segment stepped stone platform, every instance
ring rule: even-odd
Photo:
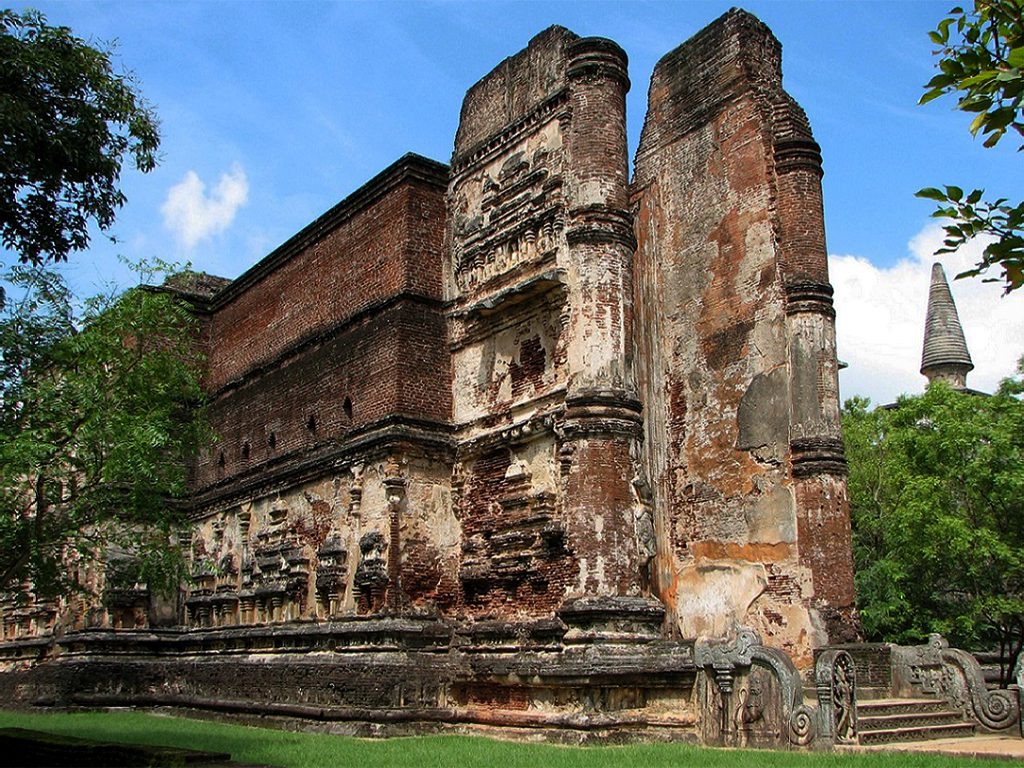
[[[858,707],[859,744],[866,745],[974,736],[975,724],[965,720],[960,712],[949,707],[947,702],[929,699],[882,699],[871,701],[859,702]]]

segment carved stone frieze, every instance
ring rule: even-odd
[[[357,609],[360,614],[371,614],[380,612],[385,606],[388,588],[390,581],[386,556],[387,544],[385,537],[380,531],[370,531],[362,536],[359,543],[361,559],[354,576],[354,587],[359,595]]]
[[[317,552],[316,589],[322,615],[331,616],[337,613],[347,590],[348,553],[340,536],[327,537]]]
[[[496,279],[511,272],[521,273],[528,267],[554,263],[556,253],[564,238],[565,218],[559,146],[561,141],[556,122],[538,129],[537,134],[523,141],[517,151],[510,150],[481,171],[479,175],[466,178],[456,187],[452,228],[452,261],[456,286],[463,293],[469,293],[489,285]]]
[[[500,131],[467,150],[453,157],[451,165],[452,175],[457,178],[470,169],[486,163],[528,134],[536,130],[537,126],[552,120],[559,122],[568,120],[571,113],[567,91],[560,90],[541,102],[528,113],[515,120]]]
[[[543,413],[518,423],[463,441],[460,446],[460,457],[464,458],[472,456],[488,450],[498,445],[507,445],[511,447],[534,441],[553,434],[558,420],[558,413]]]

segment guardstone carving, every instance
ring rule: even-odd
[[[818,714],[803,703],[803,684],[799,673],[786,653],[763,645],[760,635],[753,629],[738,627],[732,640],[700,640],[695,647],[695,662],[708,671],[712,680],[710,710],[718,712],[717,727],[710,727],[709,740],[738,746],[774,744],[780,746],[789,743],[799,746],[810,746],[819,733]],[[706,730],[712,723],[711,719],[705,725]]]

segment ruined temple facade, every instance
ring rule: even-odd
[[[795,711],[792,676],[811,667],[816,649],[857,638],[832,305],[822,220],[821,158],[804,113],[782,88],[779,43],[758,19],[734,9],[662,59],[654,71],[633,178],[629,178],[626,130],[627,56],[615,43],[552,26],[474,85],[465,98],[450,166],[407,154],[232,282],[208,279],[176,284],[200,317],[211,418],[219,440],[199,457],[193,471],[191,577],[175,607],[151,608],[134,657],[156,654],[146,680],[174,678],[173,658],[190,659],[189,678],[159,689],[201,707],[222,699],[281,702],[280,686],[299,689],[289,714],[346,706],[351,719],[374,720],[373,711],[453,712],[437,721],[551,725],[597,711],[718,738],[736,723],[704,717],[742,688],[723,670],[771,657],[742,695],[783,701],[764,730],[783,740]],[[91,658],[94,704],[129,694],[104,688],[99,641],[83,636],[64,659]],[[226,649],[274,659],[240,674],[212,658]],[[140,595],[124,597],[115,625],[144,627]],[[337,653],[332,672],[314,682],[308,649]],[[68,692],[55,674],[48,689],[56,700]],[[717,684],[697,683],[706,667]]]
[[[680,637],[723,636],[739,621],[803,661],[814,647],[853,636],[850,541],[839,421],[834,331],[821,208],[820,157],[803,112],[782,89],[779,46],[763,24],[734,12],[659,62],[631,184],[628,174],[625,97],[630,86],[625,53],[613,43],[552,26],[472,87],[466,95],[450,167],[407,155],[233,282],[201,301],[213,425],[221,440],[200,459],[195,476],[194,582],[185,601],[188,625],[200,627],[412,610],[477,619],[539,618],[595,598],[631,611],[644,602],[665,606],[665,632]]]

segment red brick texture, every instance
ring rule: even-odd
[[[660,61],[652,78],[648,113],[637,157],[633,191],[639,245],[634,263],[634,302],[640,308],[636,341],[644,406],[647,465],[656,499],[660,548],[658,576],[660,595],[685,632],[702,625],[678,606],[692,604],[678,590],[696,567],[728,567],[763,581],[762,591],[752,604],[733,604],[736,620],[755,625],[774,643],[791,648],[801,664],[809,660],[807,646],[856,635],[845,469],[839,435],[833,322],[822,219],[820,157],[803,112],[781,88],[780,46],[765,26],[745,12],[732,11]],[[805,616],[794,615],[792,606],[804,605]]]
[[[444,210],[443,169],[425,160],[404,158],[243,275],[216,299],[204,328],[208,349],[207,386],[212,395],[211,422],[220,439],[199,462],[196,480],[200,488],[262,463],[344,436],[378,420],[396,416],[446,423],[451,417],[450,356],[445,345],[446,327],[440,301]]]

